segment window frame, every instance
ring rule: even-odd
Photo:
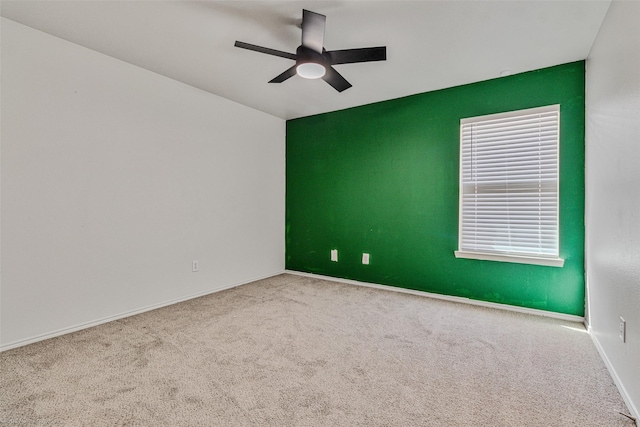
[[[541,107],[531,108],[460,119],[460,133],[459,147],[460,151],[459,166],[459,202],[458,211],[459,215],[458,234],[458,248],[454,253],[456,258],[460,258],[506,262],[547,266],[558,267],[563,267],[564,259],[560,258],[560,217],[559,213],[560,199],[560,104],[554,104]],[[463,126],[473,123],[480,123],[495,120],[505,119],[534,114],[539,114],[557,111],[557,121],[558,127],[557,131],[556,182],[556,210],[555,214],[556,226],[557,251],[555,255],[528,254],[520,252],[511,252],[471,251],[461,249],[463,245],[463,224],[464,206],[463,202],[464,196],[464,189]]]

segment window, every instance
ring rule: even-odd
[[[559,172],[559,105],[549,106],[479,117],[462,119],[460,130],[460,169],[459,248],[455,253],[456,257],[556,266],[561,267],[564,261],[559,258],[558,240]]]

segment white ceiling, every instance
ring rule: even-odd
[[[586,58],[611,1],[575,1],[518,0],[504,1],[130,1],[1,1],[2,16],[209,92],[284,119],[290,119],[498,77],[506,69],[513,74]],[[332,50],[387,45],[387,61],[339,65],[335,68],[354,86],[340,94],[322,80],[305,80],[296,76],[281,84],[267,84],[271,79],[292,65],[293,61],[233,47],[236,40],[294,53],[300,42],[301,31],[299,27],[303,8],[326,15],[325,49]]]

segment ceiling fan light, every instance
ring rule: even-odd
[[[300,63],[296,68],[296,71],[299,76],[308,79],[316,79],[320,78],[324,76],[326,72],[326,68],[322,65],[318,63],[312,62]]]

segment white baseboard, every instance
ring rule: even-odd
[[[23,346],[70,333],[96,326],[106,323],[142,313],[171,305],[192,299],[229,289],[267,278],[276,276],[284,273],[286,271],[282,270],[274,273],[222,286],[217,288],[156,304],[106,317],[92,321],[56,330],[51,332],[1,345],[0,346],[0,352]]]
[[[603,348],[596,336],[592,332],[590,327],[588,327],[588,331],[595,346],[615,384],[629,411],[631,416],[640,421],[640,412],[631,399],[621,380]]]
[[[239,286],[285,273],[362,286],[444,300],[492,308],[550,317],[575,322],[585,322],[584,318],[579,316],[571,315],[509,305],[475,300],[462,297],[451,296],[385,285],[357,281],[289,270],[283,270],[271,274],[222,286],[218,288],[137,309],[73,326],[61,329],[37,336],[0,345],[0,352],[81,330],[116,320],[135,315],[174,304]]]
[[[289,270],[285,270],[285,273],[290,274],[321,279],[331,281],[386,290],[437,299],[479,306],[511,311],[548,317],[574,322],[583,323],[585,319],[581,316],[572,315],[522,307],[498,303],[488,302],[461,297],[445,295],[415,290],[398,287],[371,283],[320,275]]]

